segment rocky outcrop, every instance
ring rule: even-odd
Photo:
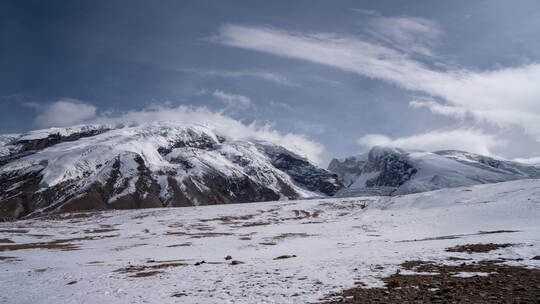
[[[333,195],[344,186],[343,185],[336,174],[315,166],[306,159],[295,154],[279,146],[265,145],[261,144],[261,146],[267,155],[270,157],[272,165],[285,172],[299,185],[311,191],[319,192],[329,196]]]

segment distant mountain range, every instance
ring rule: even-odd
[[[86,125],[67,128],[52,128],[20,134],[0,135],[0,219],[12,219],[49,213],[88,210],[121,209],[222,204],[334,196],[396,195],[428,191],[437,189],[533,178],[540,178],[540,168],[533,166],[460,151],[419,152],[385,147],[374,147],[367,154],[332,160],[327,170],[319,167],[303,157],[275,143],[253,139],[232,139],[205,125],[159,122],[135,126],[111,125]]]
[[[399,195],[447,188],[534,178],[540,178],[540,167],[499,159],[461,151],[449,150],[432,152],[408,151],[396,148],[382,147],[375,147],[365,154],[339,159],[333,159],[330,163],[328,169],[338,174],[345,187],[334,195],[339,197],[373,195]]]
[[[0,218],[9,219],[45,213],[100,209],[125,209],[172,206],[185,206],[249,202],[331,196],[343,187],[336,174],[318,167],[302,157],[276,144],[257,140],[235,140],[222,135],[203,125],[172,123],[154,123],[137,126],[88,125],[69,128],[54,128],[21,134],[0,136]]]

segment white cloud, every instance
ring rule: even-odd
[[[379,17],[371,19],[369,23],[371,28],[368,30],[378,39],[387,43],[391,46],[405,52],[411,52],[429,56],[433,55],[431,48],[442,33],[437,23],[427,19],[411,17]]]
[[[416,48],[413,42],[406,52],[408,36],[415,31],[420,36],[436,39],[437,31],[430,33],[427,26],[408,24],[407,34],[403,36],[401,30],[392,35],[406,41],[395,47],[373,43],[361,38],[324,33],[302,33],[279,30],[274,28],[233,25],[222,26],[215,41],[230,46],[259,51],[281,56],[300,59],[330,66],[367,77],[383,80],[404,89],[419,92],[442,99],[445,103],[422,104],[436,113],[445,115],[462,116],[466,113],[479,120],[496,124],[500,126],[515,125],[522,127],[528,134],[540,137],[540,71],[540,63],[532,63],[518,67],[502,68],[496,70],[482,71],[449,66],[443,62],[434,62],[434,64],[445,68],[434,69],[421,62],[411,58],[409,51],[425,52]],[[405,24],[406,22],[393,20],[393,22]],[[421,104],[411,104],[417,107]]]
[[[193,124],[200,124],[205,125],[219,133],[233,139],[253,139],[266,141],[281,145],[294,152],[307,158],[317,164],[321,164],[324,147],[320,144],[302,135],[290,133],[282,133],[274,129],[272,125],[268,124],[260,124],[256,122],[247,125],[220,112],[215,112],[203,107],[196,108],[184,106],[173,107],[162,105],[154,105],[148,108],[138,111],[129,111],[120,115],[95,118],[93,122],[98,123],[133,123],[138,124],[161,121],[172,121]]]
[[[540,156],[535,156],[537,157],[523,158],[516,158],[512,160],[514,161],[526,164],[533,165],[540,165]]]
[[[250,106],[251,102],[250,98],[242,95],[229,93],[219,90],[215,90],[211,95],[219,99],[223,102],[228,106],[236,106],[245,107]]]
[[[441,104],[431,99],[422,99],[418,100],[413,100],[409,102],[409,106],[413,108],[428,108],[432,113],[436,114],[440,114],[448,116],[452,116],[456,118],[463,119],[468,115],[468,111],[465,108]]]
[[[496,136],[487,134],[480,130],[472,129],[458,129],[446,131],[433,131],[421,134],[393,139],[385,135],[377,134],[369,134],[362,137],[358,140],[359,144],[369,147],[376,146],[388,146],[397,147],[405,149],[430,151],[445,150],[461,150],[484,155],[492,155],[492,148],[504,145],[505,141],[498,139]]]
[[[289,86],[297,86],[284,76],[277,73],[272,72],[256,71],[232,71],[212,70],[208,70],[188,68],[185,68],[181,71],[193,72],[201,75],[210,76],[216,76],[232,78],[238,78],[249,77],[261,79],[266,81]]]
[[[70,126],[86,122],[87,121],[96,117],[96,107],[92,105],[73,99],[63,99],[42,107],[36,107],[36,104],[30,103],[26,105],[40,111],[40,112],[33,122],[38,126],[43,128],[48,127],[59,127]]]
[[[362,9],[356,8],[352,8],[351,10],[358,13],[371,16],[378,16],[381,14],[377,11],[373,10]]]

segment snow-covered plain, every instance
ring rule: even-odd
[[[540,268],[540,261],[530,259],[540,254],[540,180],[521,180],[510,182],[450,189],[393,197],[368,197],[287,201],[196,207],[97,212],[88,217],[69,216],[63,219],[34,219],[0,224],[0,239],[9,239],[15,243],[0,244],[0,255],[14,258],[0,260],[0,301],[13,303],[314,303],[331,292],[353,287],[355,282],[361,281],[369,286],[383,286],[379,278],[394,273],[402,262],[409,260],[425,260],[452,263],[447,257],[468,257],[474,260],[500,258],[523,259],[506,263]],[[446,252],[445,248],[457,245],[489,242],[517,244],[487,253],[466,253]],[[7,250],[8,246],[75,238],[84,238],[65,242],[71,250],[45,249]],[[244,264],[233,265],[223,258],[228,255]],[[274,259],[284,255],[296,255],[286,259]],[[161,271],[155,275],[143,276],[153,271]],[[481,233],[501,230],[507,232]]]

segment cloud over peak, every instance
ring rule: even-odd
[[[48,105],[42,106],[32,104],[28,104],[40,113],[34,119],[35,125],[41,128],[52,127],[63,127],[70,126],[90,120],[96,117],[96,107],[90,104],[85,103],[75,99],[65,98]]]
[[[492,155],[492,149],[507,143],[493,135],[487,134],[480,130],[474,129],[456,129],[454,130],[437,130],[411,136],[398,138],[393,138],[380,134],[369,134],[362,137],[358,140],[358,143],[367,147],[380,146],[389,146],[415,150],[433,151],[442,150],[460,150],[485,155]]]
[[[421,93],[441,100],[428,103],[412,103],[413,107],[427,107],[435,113],[455,117],[467,114],[480,121],[492,123],[501,126],[510,124],[522,127],[527,133],[540,137],[540,63],[532,63],[517,67],[507,67],[494,70],[480,71],[451,65],[444,62],[432,62],[445,68],[439,69],[432,68],[425,63],[413,58],[413,54],[428,54],[430,43],[440,36],[440,30],[428,20],[404,17],[394,18],[378,17],[372,23],[387,38],[397,43],[391,44],[374,42],[362,36],[354,37],[328,33],[305,33],[283,30],[267,27],[236,25],[226,25],[221,28],[215,41],[225,45],[268,53],[275,55],[299,59],[330,66],[366,77],[382,80],[407,90]]]

